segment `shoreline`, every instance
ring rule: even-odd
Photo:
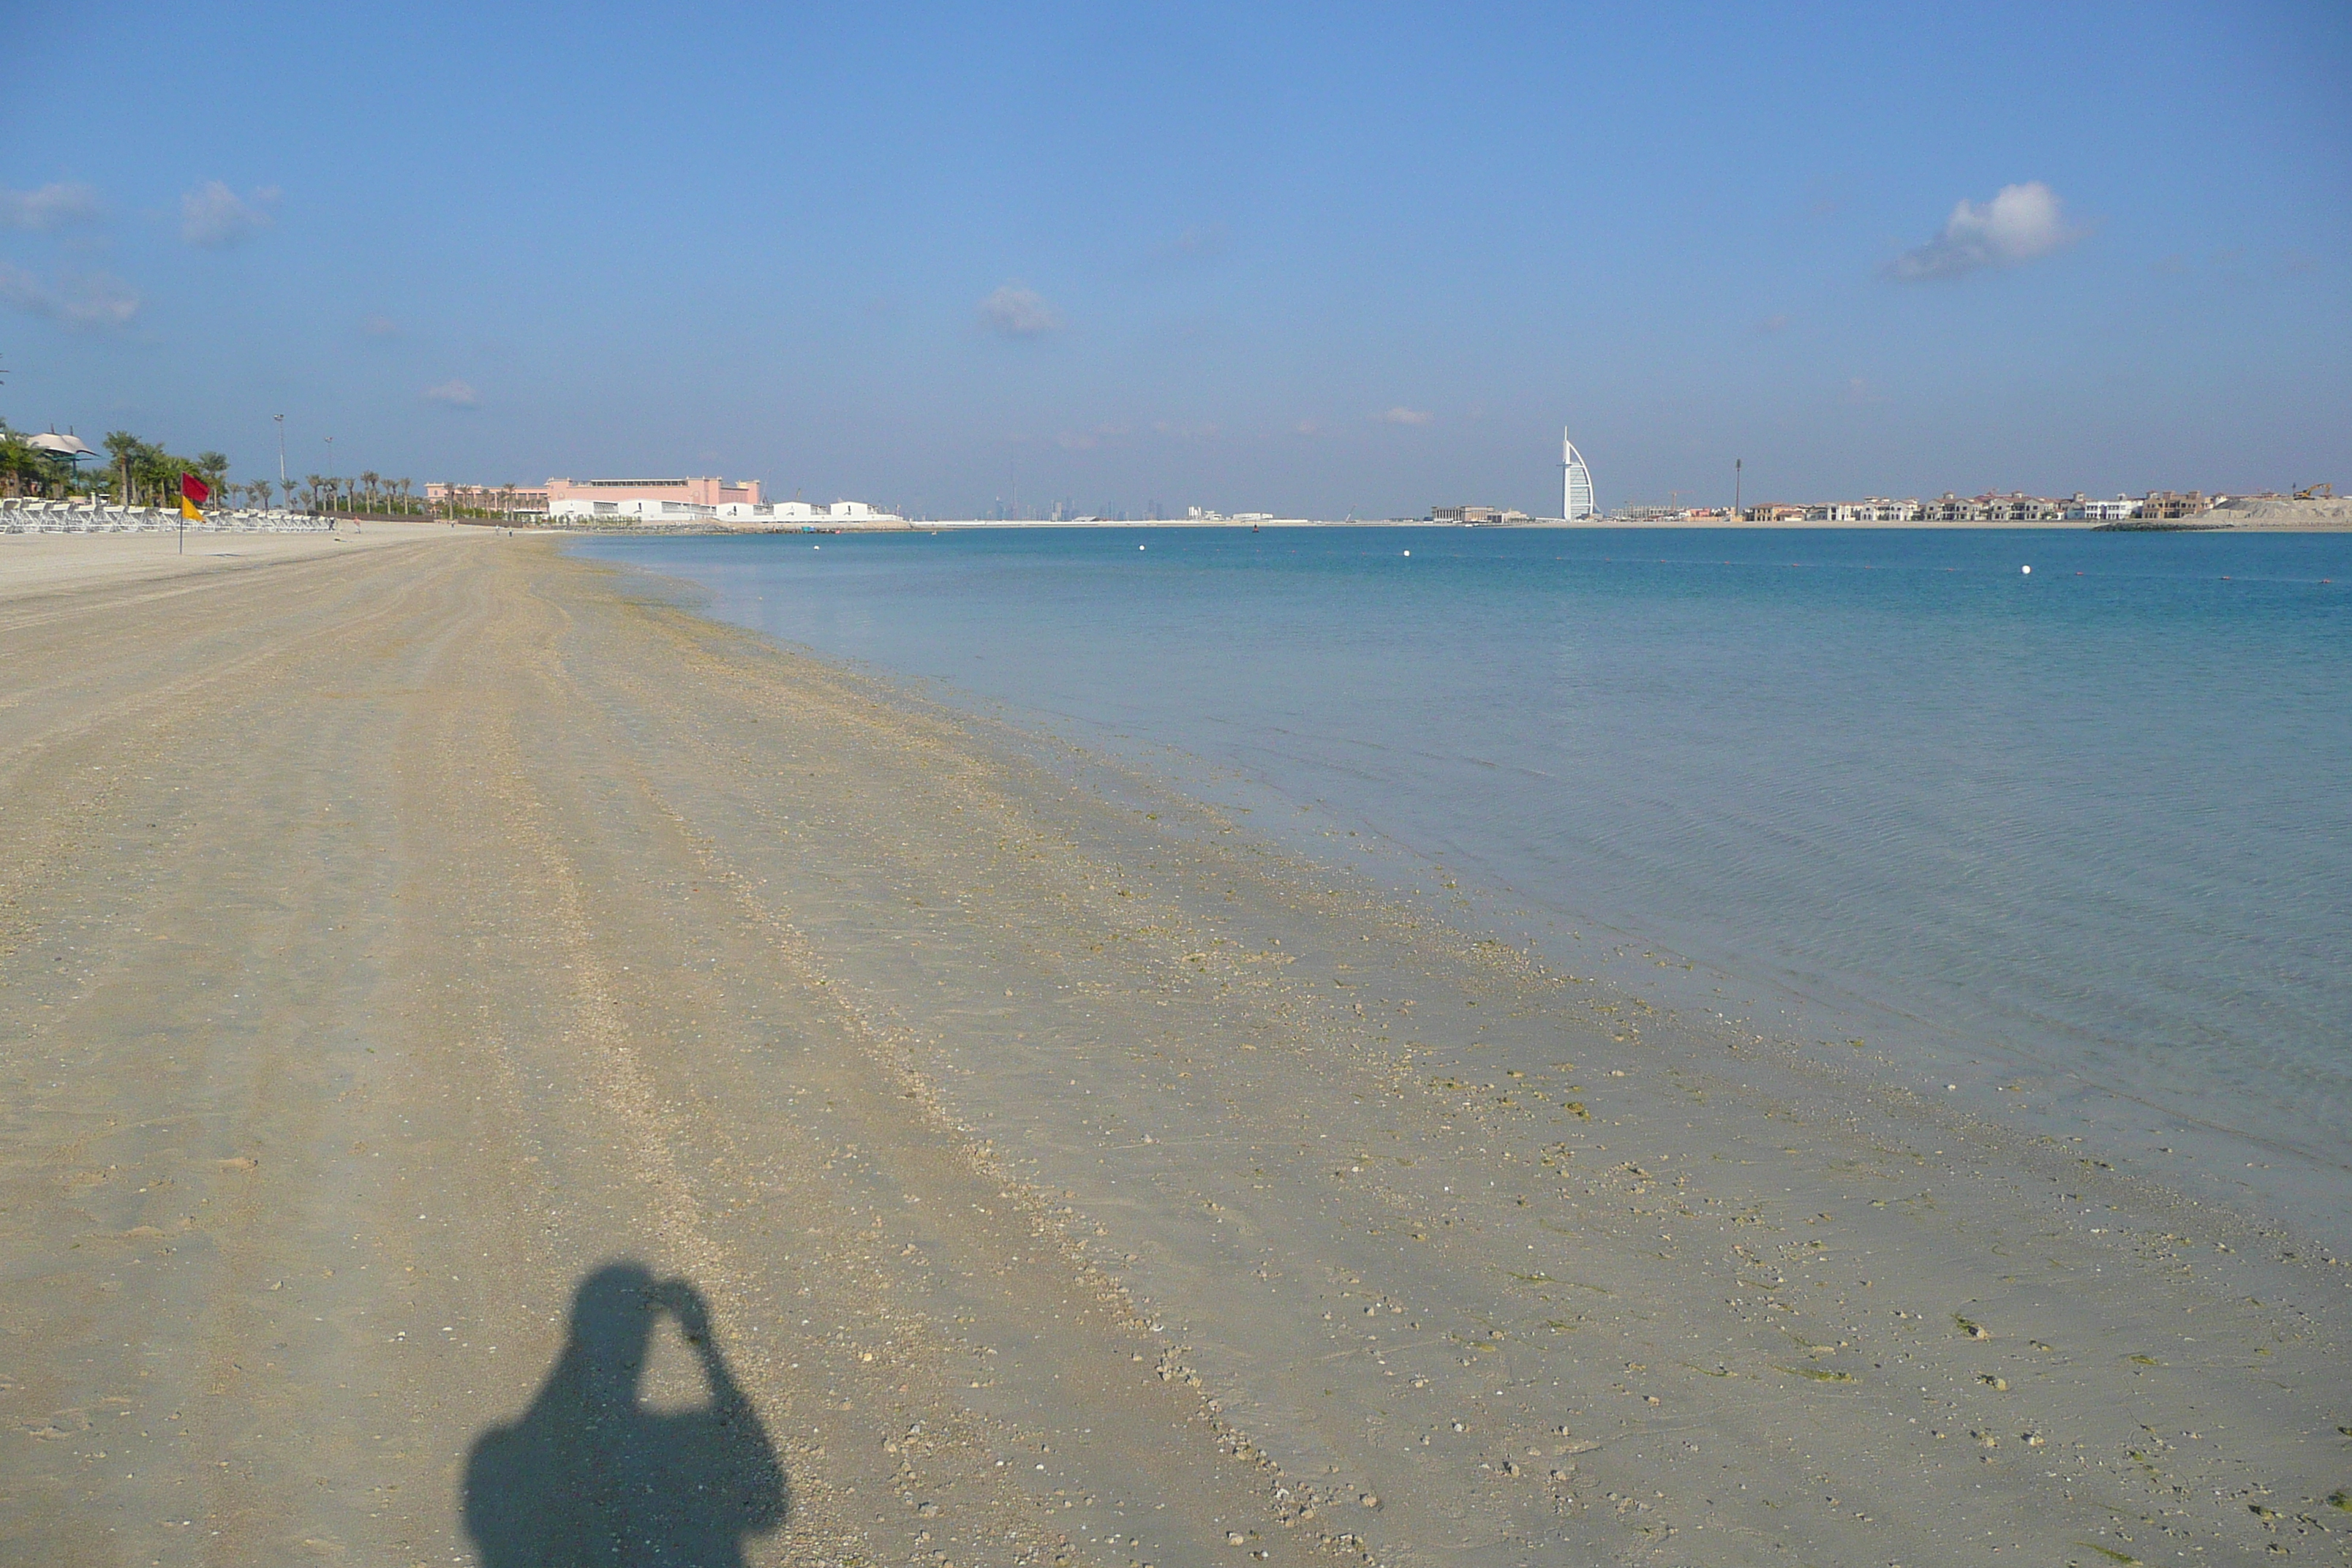
[[[1712,531],[1735,534],[1781,535],[1809,532],[2099,532],[2140,533],[2213,532],[2244,534],[2332,533],[2352,531],[2352,518],[2338,521],[2300,521],[2186,520],[2151,522],[2074,520],[1993,522],[1731,522],[1716,520],[1560,521],[1553,519],[1510,524],[1455,524],[1417,520],[1265,520],[1259,521],[1165,520],[1117,521],[1095,520],[1053,521],[924,520],[824,526],[708,523],[619,525],[594,527],[521,522],[510,524],[466,520],[457,527],[513,528],[534,535],[591,538],[851,535],[952,531],[1180,530],[1222,532],[1338,528],[1448,530],[1473,532],[1579,531]]]
[[[1832,1073],[1782,1042],[1706,1031],[1271,843],[1116,758],[945,705],[720,625],[530,540],[442,529],[373,549],[210,575],[135,609],[139,584],[0,584],[24,656],[0,681],[0,900],[13,1132],[0,1152],[14,1276],[0,1299],[24,1371],[0,1397],[21,1446],[0,1490],[18,1548],[173,1555],[182,1517],[252,1559],[324,1539],[362,1558],[462,1551],[452,1505],[468,1444],[528,1403],[555,1355],[572,1283],[617,1254],[695,1280],[791,1485],[792,1511],[753,1560],[1021,1563],[1656,1561],[1982,1562],[1988,1545],[2048,1559],[2237,1560],[2282,1545],[2342,1558],[2345,1260],[1865,1074]]]
[[[840,638],[797,639],[775,618],[756,550],[707,558],[647,543],[645,551],[588,543],[581,552],[677,594],[677,603],[925,702],[1116,758],[1160,789],[1213,807],[1309,864],[1356,867],[1432,918],[1536,944],[1545,963],[1606,979],[1654,1010],[1718,1032],[1751,1017],[1774,1037],[1798,1040],[1830,1068],[1864,1066],[1864,1077],[1931,1088],[1952,1105],[2016,1132],[2074,1139],[2111,1167],[2253,1219],[2274,1219],[2322,1247],[2352,1250],[2352,1164],[2327,1115],[2250,1086],[2264,1080],[2244,1056],[2217,1059],[2206,1072],[2122,1055],[2136,987],[2121,987],[2113,1010],[2054,1021],[2024,994],[1988,1011],[1980,996],[1935,995],[1912,973],[1822,965],[1818,942],[1803,965],[1759,958],[1768,931],[1703,930],[1664,910],[1633,917],[1639,896],[1613,904],[1553,878],[1537,893],[1494,847],[1449,836],[1424,814],[1296,773],[1281,783],[1233,752],[1193,750],[1215,735],[1130,714],[1120,719],[1075,688],[1041,708],[997,667],[1003,648],[965,642],[849,657]],[[973,684],[954,672],[966,653],[988,658],[997,677]],[[835,606],[858,624],[879,609],[871,598]],[[1414,843],[1445,843],[1444,853],[1423,853]],[[1858,1058],[1844,1042],[1870,1042]]]

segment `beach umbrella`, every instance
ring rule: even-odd
[[[79,461],[84,458],[97,455],[95,450],[71,433],[60,435],[52,430],[47,432],[25,437],[26,444],[34,449],[62,459],[77,473]]]

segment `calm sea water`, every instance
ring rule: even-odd
[[[2352,1194],[2352,537],[1975,532],[1345,531],[1043,530],[859,537],[597,542],[583,550],[705,584],[719,615],[787,640],[1126,742],[1176,749],[1484,881],[1564,923],[1598,922],[1792,999],[1812,1029],[1866,1029],[1931,1063],[2042,1071],[2244,1140],[2249,1166],[2285,1166],[2326,1194]]]

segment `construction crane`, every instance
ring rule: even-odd
[[[2294,491],[2294,499],[2299,500],[2335,499],[2335,492],[2332,483],[2320,483]]]

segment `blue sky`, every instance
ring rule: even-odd
[[[1604,502],[1728,500],[1732,459],[1745,458],[1748,499],[2352,482],[2352,7],[2332,4],[1402,7],[171,6],[87,1],[16,16],[0,121],[0,416],[228,452],[243,478],[275,473],[273,413],[285,412],[294,473],[336,469],[488,481],[709,471],[945,515],[1045,502],[1397,516],[1462,500],[1555,510],[1558,429],[1574,427]]]

